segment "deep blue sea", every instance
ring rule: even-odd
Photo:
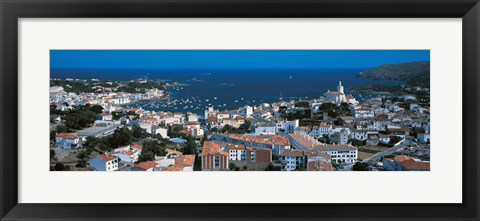
[[[51,78],[67,78],[113,80],[127,81],[146,76],[150,79],[155,80],[159,79],[170,83],[177,82],[185,84],[185,86],[168,88],[172,93],[170,101],[153,101],[137,103],[133,106],[141,106],[148,110],[162,110],[189,111],[203,115],[204,110],[209,106],[213,106],[217,109],[231,109],[247,105],[276,102],[281,98],[287,101],[291,99],[299,100],[311,99],[320,97],[328,90],[335,90],[340,80],[344,86],[347,94],[351,86],[375,84],[401,84],[397,81],[375,80],[356,78],[356,74],[366,69],[240,69],[211,69],[207,70],[181,69],[168,70],[142,69],[124,69],[120,70],[112,69],[89,70],[85,69],[72,69],[70,70],[51,70]],[[360,102],[372,94],[353,94]]]

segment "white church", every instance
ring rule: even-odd
[[[341,82],[342,81],[339,81],[339,85],[337,87],[337,91],[330,91],[330,90],[324,94],[325,100],[327,101],[334,102],[338,104],[343,102],[353,104],[358,104],[358,101],[351,95],[346,95],[344,92],[344,88]]]

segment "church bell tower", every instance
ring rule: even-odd
[[[337,87],[337,91],[341,93],[344,93],[344,87],[342,85],[341,81],[339,81],[339,85]]]

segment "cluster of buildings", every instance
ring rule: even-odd
[[[184,155],[182,152],[166,148],[166,156],[155,156],[154,161],[148,161],[138,162],[138,157],[141,153],[141,145],[135,144],[135,145],[116,148],[112,152],[103,154],[90,159],[88,162],[89,167],[97,171],[126,171],[124,170],[133,171],[193,171],[196,156],[192,154]]]
[[[404,155],[396,155],[395,157],[391,158],[384,158],[383,161],[383,167],[388,171],[429,171],[430,169],[430,162]]]
[[[235,165],[235,167],[242,165],[246,166],[255,164],[259,165],[268,166],[272,161],[272,150],[268,148],[253,147],[241,144],[235,144],[223,142],[213,141],[205,141],[203,145],[202,154],[202,171],[226,171],[232,169],[230,165]]]
[[[114,111],[121,108],[121,104],[122,105],[128,104],[136,101],[156,99],[165,97],[165,91],[154,88],[145,90],[145,93],[136,93],[120,92],[116,92],[112,90],[106,90],[105,87],[99,86],[93,86],[96,87],[100,87],[97,92],[87,93],[69,93],[65,92],[64,88],[60,86],[54,86],[50,88],[50,104],[55,104],[57,110],[64,111],[70,110],[75,106],[83,106],[87,104],[94,105],[98,105],[102,106],[105,110],[109,112]]]
[[[230,125],[233,127],[237,128],[241,126],[241,125],[245,123],[245,118],[246,118],[250,117],[253,111],[253,107],[247,106],[243,109],[243,108],[240,109],[236,112],[229,112],[214,110],[213,107],[208,108],[205,112],[205,118],[207,121],[208,125],[212,128],[221,128],[227,126],[225,125]]]
[[[262,170],[271,165],[279,166],[283,171],[333,171],[336,164],[351,165],[359,161],[360,146],[396,146],[407,140],[416,145],[403,146],[392,155],[382,158],[383,170],[429,170],[430,146],[430,114],[429,105],[417,100],[416,96],[408,94],[395,97],[380,96],[369,98],[360,103],[352,95],[346,94],[340,81],[337,90],[326,92],[322,98],[306,101],[308,106],[297,107],[295,101],[281,101],[273,103],[265,103],[255,106],[246,106],[231,110],[217,110],[208,108],[202,117],[193,113],[163,112],[150,111],[139,108],[117,107],[119,96],[132,100],[132,96],[120,93],[72,94],[65,93],[62,88],[51,87],[51,102],[60,103],[60,110],[64,104],[80,105],[85,101],[104,106],[104,113],[99,114],[97,125],[115,126],[114,120],[119,125],[134,125],[139,126],[152,135],[159,135],[164,138],[168,138],[168,128],[181,126],[180,134],[204,140],[199,157],[202,171],[224,171],[241,168],[245,170]],[[131,166],[131,170],[146,171],[192,171],[196,155],[184,155],[180,152],[168,149],[166,156],[156,156],[154,161],[137,162],[141,152],[141,145],[135,144],[130,146],[119,147],[90,161],[90,165],[98,170],[118,170],[118,163]],[[78,148],[81,131],[76,134],[58,133],[56,139],[57,147],[67,149]],[[349,112],[348,116],[331,117],[319,107],[325,103],[347,106]],[[221,128],[227,125],[237,128],[249,121],[249,134],[212,133],[204,128]],[[302,115],[303,125],[299,119],[287,119],[291,113]],[[161,93],[151,92],[149,96],[162,96]],[[116,121],[113,116],[121,116]]]
[[[324,95],[324,101],[337,103],[338,104],[343,103],[358,104],[358,100],[357,102],[353,95],[344,93],[344,87],[341,82],[342,81],[339,81],[339,85],[337,87],[337,91],[327,91]]]
[[[147,111],[140,108],[134,108],[135,115],[126,116],[121,118],[121,121],[125,124],[135,125],[139,126],[145,130],[149,133],[153,135],[159,134],[164,138],[168,138],[167,133],[167,127],[172,126],[181,126],[183,129],[179,131],[187,136],[198,138],[203,137],[204,133],[204,130],[201,126],[198,115],[190,112],[185,113],[173,112],[163,112]],[[139,116],[138,120],[136,116]]]

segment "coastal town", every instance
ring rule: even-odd
[[[52,78],[50,90],[50,171],[153,171],[157,172],[172,171],[430,171],[430,87],[401,85],[398,93],[379,93],[362,100],[348,93],[341,81],[331,90],[318,92],[319,96],[312,99],[288,99],[280,98],[275,102],[241,106],[231,109],[205,105],[200,113],[187,109],[157,110],[133,106],[138,102],[152,102],[160,100],[169,103],[172,98],[170,91],[182,85],[149,80],[142,78],[124,82],[93,79],[62,79]]]

